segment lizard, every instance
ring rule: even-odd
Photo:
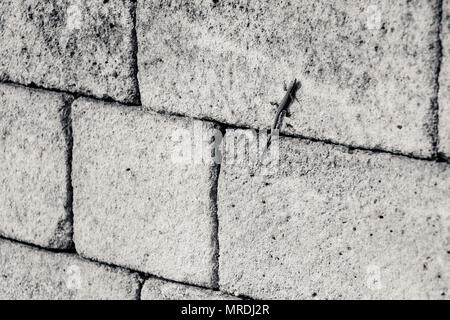
[[[271,132],[266,145],[266,150],[269,147],[271,142],[274,131],[280,127],[283,116],[286,114],[288,108],[293,101],[296,100],[295,94],[300,87],[301,86],[300,82],[298,82],[296,78],[291,84],[287,89],[287,91],[281,102],[278,106],[275,118],[273,125],[271,129]]]

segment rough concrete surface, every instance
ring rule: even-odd
[[[240,300],[237,298],[220,292],[182,284],[165,281],[154,278],[147,279],[142,287],[141,298],[143,300]]]
[[[83,93],[101,98],[109,97],[122,102],[137,102],[137,85],[134,55],[133,26],[135,2],[126,0],[95,1],[81,0],[52,0],[48,1],[32,0],[17,1],[13,0],[3,0],[0,7],[0,79],[27,84],[35,84],[39,86]]]
[[[448,158],[450,158],[450,0],[443,0],[442,25],[441,37],[442,45],[442,54],[443,54],[439,79],[440,88],[439,89],[439,125],[439,151]]]
[[[73,132],[74,140],[73,163],[74,211],[75,244],[78,252],[85,256],[142,271],[173,280],[210,287],[215,285],[216,252],[215,229],[215,190],[218,167],[206,162],[211,155],[214,126],[210,123],[166,116],[135,108],[81,99],[73,103]],[[202,126],[204,138],[202,142],[205,162],[174,163],[172,158],[176,146],[183,141],[175,134],[182,129],[191,139],[196,126]]]
[[[235,295],[243,294],[256,298],[281,299],[327,298],[340,299],[391,299],[396,298],[405,299],[448,298],[450,283],[450,169],[447,164],[422,161],[387,154],[348,150],[342,147],[288,138],[280,138],[280,166],[277,175],[268,176],[252,173],[240,166],[222,164],[218,189],[219,242],[220,246],[219,270],[220,288]]]
[[[50,300],[95,299],[137,299],[140,281],[139,275],[117,268],[111,268],[92,262],[87,261],[71,254],[49,252],[4,240],[0,240],[0,299],[19,299]]]
[[[277,108],[272,104],[280,101],[284,95],[283,86],[297,78],[303,86],[297,93],[298,100],[290,108],[291,117],[284,119],[283,132],[360,147],[381,149],[424,157],[432,156],[436,118],[436,111],[431,100],[436,97],[436,76],[439,59],[438,32],[439,1],[390,1],[386,0],[336,1],[248,1],[172,1],[169,6],[164,0],[138,0],[137,22],[139,79],[143,104],[156,109],[203,118],[212,118],[235,125],[266,128],[271,126]]]
[[[68,113],[68,105],[71,98],[64,95],[52,93],[11,85],[0,84],[0,235],[36,244],[44,247],[59,248],[65,248],[71,245],[71,238],[72,228],[69,199],[66,187],[68,176],[67,158],[68,154],[68,142],[65,130],[65,118]]]

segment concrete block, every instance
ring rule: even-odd
[[[0,235],[45,247],[56,248],[66,248],[71,245],[72,225],[70,207],[70,195],[67,190],[68,174],[68,153],[70,141],[66,133],[71,98],[65,95],[26,88],[18,86],[1,84],[0,89]]]
[[[238,298],[215,291],[187,285],[160,280],[155,278],[151,278],[146,280],[142,288],[141,297],[142,300],[239,300]]]
[[[442,43],[442,60],[439,81],[440,86],[439,89],[439,98],[438,102],[439,106],[439,148],[439,152],[449,159],[450,157],[450,0],[443,0],[442,25],[441,39]]]
[[[173,280],[205,286],[215,286],[216,244],[215,238],[216,222],[215,190],[218,167],[206,158],[211,157],[214,127],[211,123],[165,116],[141,109],[82,99],[74,102],[73,111],[73,133],[74,139],[73,162],[74,212],[75,243],[78,252],[85,256],[142,271]],[[193,139],[199,127],[204,131],[202,144],[204,160],[193,162],[176,162],[174,156],[179,144],[183,144],[179,134]]]
[[[362,0],[357,2],[304,0],[300,1],[279,0],[275,6],[271,0],[250,1],[172,1],[169,6],[164,0],[138,0],[137,21],[139,80],[143,104],[156,109],[255,128],[269,128],[272,124],[277,110],[273,103],[280,102],[285,93],[282,87],[297,78],[303,86],[297,93],[298,100],[290,108],[290,117],[285,119],[282,131],[291,134],[367,148],[381,149],[423,157],[432,157],[437,114],[431,102],[436,96],[436,75],[439,59],[438,37],[439,21],[439,1],[415,1]]]
[[[137,299],[140,281],[139,275],[117,268],[113,268],[85,260],[71,254],[50,252],[23,245],[5,240],[0,240],[0,299],[5,300],[58,300],[89,299]]]
[[[280,138],[279,145],[280,160],[278,173],[271,175],[261,175],[242,166],[222,164],[218,188],[219,241],[220,247],[219,269],[220,289],[233,294],[265,299],[431,299],[448,298],[450,281],[450,168],[448,164],[424,161],[382,153],[354,151],[334,145],[289,138]]]
[[[135,2],[119,0],[102,1],[74,0],[52,0],[48,1],[32,0],[20,1],[4,0],[0,7],[0,75],[0,79],[28,85],[35,84],[39,86],[86,94],[101,98],[108,97],[123,102],[136,102],[138,96],[134,54],[133,27]]]

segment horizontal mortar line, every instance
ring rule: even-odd
[[[3,240],[13,242],[30,247],[37,249],[42,250],[48,251],[54,253],[60,253],[77,254],[77,252],[72,248],[66,249],[62,249],[45,247],[29,242],[17,239],[11,238],[7,236],[0,234],[0,240]]]
[[[237,297],[241,297],[219,289],[218,288],[208,287],[181,281],[179,281],[163,277],[146,272],[142,271],[129,267],[119,265],[112,263],[102,261],[95,258],[90,257],[86,257],[78,253],[77,254],[79,257],[87,261],[98,263],[112,268],[118,268],[126,270],[133,273],[137,273],[145,282],[151,278],[152,278],[168,282],[187,286],[220,293],[226,294]]]
[[[15,85],[20,87],[39,90],[55,93],[69,95],[73,96],[75,100],[79,98],[84,98],[111,103],[116,103],[121,104],[127,106],[140,106],[140,105],[132,103],[120,101],[106,95],[102,97],[94,96],[96,95],[91,95],[78,91],[71,91],[55,88],[49,88],[32,83],[33,84],[26,84],[13,81],[9,80],[0,80],[0,84],[8,84]]]
[[[218,125],[225,129],[257,130],[262,129],[243,125],[237,125],[230,123],[220,121],[211,117],[204,116],[206,117],[191,116],[181,113],[171,112],[164,110],[158,110],[139,104],[126,103],[110,98],[101,98],[89,95],[57,89],[51,89],[35,85],[27,85],[11,81],[0,81],[0,83],[16,85],[21,87],[57,93],[71,95],[75,97],[75,99],[81,98],[85,98],[102,102],[113,103],[136,108],[146,108],[156,113],[164,115],[210,122]],[[322,139],[296,134],[279,133],[279,137],[284,137],[298,139],[312,142],[316,142],[339,147],[343,147],[353,151],[356,150],[370,152],[376,154],[385,154],[412,159],[419,161],[450,164],[450,158],[446,158],[442,154],[438,154],[438,157],[421,157],[410,154],[406,154],[387,150],[357,146],[340,143],[327,139]]]
[[[331,145],[339,147],[344,147],[351,151],[356,150],[374,153],[375,154],[386,154],[401,157],[403,157],[419,161],[431,162],[440,163],[446,163],[450,164],[450,160],[443,157],[436,158],[434,157],[421,157],[410,154],[405,154],[397,152],[374,148],[369,148],[358,146],[354,146],[335,142],[331,140],[325,139],[320,139],[306,136],[298,134],[289,134],[280,132],[279,135],[281,137],[290,138],[320,143],[327,145]],[[169,112],[164,110],[156,110],[149,107],[149,109],[159,114],[178,117],[183,118],[189,118],[197,120],[206,121],[211,122],[220,126],[225,129],[248,130],[259,130],[262,128],[256,128],[248,126],[242,125],[241,126],[225,122],[220,121],[210,117],[203,117],[189,116],[182,113],[173,112]]]
[[[126,270],[133,273],[136,273],[144,280],[143,285],[148,279],[152,278],[172,283],[211,291],[228,295],[246,300],[256,300],[253,298],[248,296],[242,295],[235,295],[227,291],[217,288],[209,287],[171,279],[152,274],[128,267],[106,262],[93,258],[84,256],[78,253],[77,252],[77,256],[87,261],[101,264],[107,266],[111,268],[118,268]]]
[[[145,277],[145,281],[146,281],[150,278],[154,278],[160,280],[172,283],[177,284],[188,286],[205,290],[208,290],[217,293],[225,294],[226,295],[231,295],[229,296],[240,298],[244,300],[254,300],[256,299],[243,295],[236,295],[229,292],[225,290],[223,290],[219,288],[214,288],[206,287],[199,285],[174,280],[146,273],[144,273]],[[137,272],[139,271],[134,271]]]
[[[144,281],[143,283],[149,279],[152,278],[172,283],[188,286],[220,293],[226,294],[237,297],[248,299],[253,299],[245,296],[237,296],[225,291],[214,288],[188,283],[165,278],[145,272],[141,271],[128,267],[126,267],[106,262],[93,258],[86,257],[80,254],[72,249],[58,249],[43,247],[32,243],[10,238],[0,235],[0,240],[3,240],[22,245],[42,251],[53,253],[65,253],[81,259],[86,261],[98,264],[115,269],[121,269],[129,272],[138,274]]]

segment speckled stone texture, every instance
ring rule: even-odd
[[[163,0],[138,0],[137,21],[139,80],[143,104],[156,109],[203,118],[213,118],[233,125],[267,128],[271,126],[277,108],[271,103],[280,102],[285,93],[282,87],[297,78],[303,86],[297,93],[299,102],[290,107],[290,117],[285,119],[282,132],[360,147],[381,149],[429,158],[433,153],[433,140],[431,135],[435,130],[436,114],[431,102],[436,96],[436,75],[438,64],[438,24],[439,1],[403,1],[373,0],[347,1],[288,0],[230,1],[173,1],[169,4]]]
[[[214,126],[210,123],[166,116],[136,108],[81,99],[73,103],[73,131],[74,139],[73,162],[74,214],[75,244],[78,252],[85,256],[142,271],[173,280],[210,287],[215,285],[216,253],[216,242],[214,237],[216,204],[214,200],[218,169],[208,158],[212,154]],[[190,139],[196,139],[193,132],[196,126],[202,126],[203,138],[194,142],[202,141],[204,161],[193,163],[174,163],[172,157],[176,148],[182,141],[176,132],[183,130]]]
[[[154,278],[147,279],[142,287],[141,298],[143,300],[240,300],[237,298],[220,292],[182,284],[165,281]]]
[[[94,1],[82,0],[25,0],[21,1],[11,0],[3,0],[0,7],[0,80],[7,80],[28,85],[33,84],[47,88],[53,88],[86,94],[101,98],[107,97],[123,102],[136,102],[138,95],[134,55],[133,26],[135,2],[127,0]]]
[[[17,299],[50,300],[95,299],[136,299],[138,295],[139,284],[141,280],[138,275],[118,268],[111,268],[92,262],[87,261],[71,254],[49,252],[4,240],[0,240],[0,299],[17,300]]]
[[[66,134],[66,120],[69,114],[68,104],[72,99],[65,95],[25,88],[19,86],[0,84],[0,235],[46,247],[55,248],[66,248],[72,244],[71,238],[72,228],[69,199],[70,195],[67,193],[68,169],[67,165],[69,140]]]
[[[442,30],[441,34],[442,46],[442,54],[443,54],[439,80],[440,87],[439,90],[439,121],[439,151],[448,159],[450,159],[450,0],[443,0],[442,25]]]
[[[448,164],[419,161],[387,154],[348,150],[342,147],[290,138],[280,138],[280,166],[277,175],[268,176],[252,173],[240,166],[222,164],[219,182],[218,202],[220,257],[220,288],[233,294],[242,294],[256,298],[279,299],[331,298],[336,299],[411,299],[448,298],[450,282],[450,169]]]

